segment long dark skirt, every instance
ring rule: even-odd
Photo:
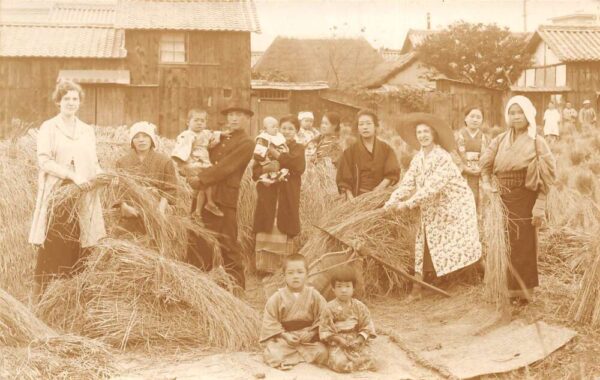
[[[531,289],[539,285],[537,265],[537,232],[535,228],[532,224],[532,210],[538,194],[523,187],[519,187],[506,192],[501,195],[504,204],[508,212],[510,252],[510,261],[516,273],[523,282],[526,289]],[[521,290],[521,287],[516,277],[509,270],[508,279],[508,286],[509,290]]]
[[[78,220],[76,215],[71,213],[74,204],[65,204],[55,209],[49,221],[49,227],[45,242],[38,250],[37,260],[35,270],[35,280],[44,287],[54,278],[59,277],[71,276],[77,269],[77,264],[82,256],[83,251],[79,240],[80,232]]]

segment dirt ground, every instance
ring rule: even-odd
[[[485,375],[480,378],[533,379],[592,379],[600,375],[600,364],[596,361],[600,355],[599,332],[582,329],[567,320],[565,307],[570,301],[562,295],[573,290],[553,277],[541,285],[534,304],[520,308],[512,308],[506,313],[499,313],[483,301],[480,287],[456,283],[446,289],[454,295],[450,299],[428,294],[423,300],[409,303],[401,297],[388,296],[367,301],[380,336],[373,342],[378,358],[378,371],[340,374],[308,364],[301,364],[289,371],[282,371],[270,368],[262,363],[260,352],[219,353],[202,351],[184,351],[167,354],[161,353],[146,354],[126,353],[119,356],[119,365],[123,370],[118,379],[249,379],[258,378],[290,380],[317,379],[430,379],[468,377],[482,368],[503,373]],[[259,310],[264,304],[264,292],[260,283],[253,279],[246,294],[249,302]],[[512,368],[521,369],[505,371]]]

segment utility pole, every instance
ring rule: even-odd
[[[526,6],[527,0],[523,0],[523,31],[526,32],[527,32],[527,4]]]

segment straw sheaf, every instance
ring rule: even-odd
[[[209,275],[192,266],[163,257],[156,252],[140,246],[134,242],[106,239],[96,246],[85,263],[83,272],[70,279],[54,281],[49,287],[38,305],[38,314],[49,324],[61,330],[80,334],[103,341],[121,349],[140,345],[148,348],[158,345],[203,346],[234,350],[253,348],[258,340],[259,317],[251,307],[217,284],[221,283],[227,288],[232,281],[221,272]]]

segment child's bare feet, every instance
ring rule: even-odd
[[[206,206],[205,204],[205,209],[213,214],[217,216],[222,217],[224,216],[223,212],[213,203],[209,203],[207,202]]]

